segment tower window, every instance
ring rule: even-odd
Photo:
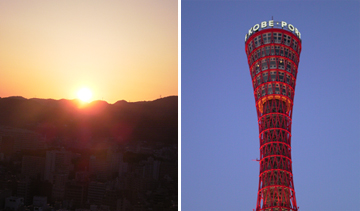
[[[292,53],[290,49],[289,53],[288,58],[292,60]]]
[[[289,46],[291,41],[291,37],[287,35],[284,34],[284,44],[288,46]]]
[[[263,41],[265,45],[267,42],[267,38],[268,40],[267,35],[268,34],[264,34],[262,35],[263,37]]]
[[[275,46],[275,55],[279,55],[279,46]]]
[[[291,63],[289,62],[287,62],[287,66],[286,70],[289,72],[291,72]]]
[[[264,72],[266,73],[263,73],[263,80],[265,84],[268,80],[268,72]]]
[[[270,61],[270,69],[275,69],[276,67],[276,65],[275,58],[271,58]]]
[[[270,33],[266,33],[268,34],[263,34],[264,45],[265,44],[266,44],[270,43],[271,35]]]
[[[265,48],[263,48],[261,49],[262,55],[262,57],[265,57]]]
[[[275,87],[275,94],[280,94],[280,91],[279,84],[276,84]]]
[[[296,69],[297,68],[293,67],[293,75],[296,79]]]
[[[268,86],[268,94],[273,94],[272,85],[270,83]]]
[[[292,48],[296,51],[297,49],[297,43],[294,39],[293,42]]]
[[[270,46],[266,46],[265,51],[266,49],[266,56],[270,55]]]
[[[291,85],[290,82],[290,75],[286,74],[286,83]]]
[[[275,43],[281,43],[282,38],[282,34],[280,33],[274,33],[274,39]]]
[[[253,66],[251,70],[252,76],[252,78],[255,77],[255,67]]]
[[[252,42],[251,40],[248,45],[248,48],[251,53],[253,49]]]
[[[282,82],[284,82],[284,72],[279,72],[279,80]]]
[[[286,86],[284,84],[282,87],[282,94],[286,96]]]
[[[263,34],[263,38],[264,44],[267,44],[271,42],[271,33],[265,33],[267,34]]]
[[[267,70],[268,69],[268,65],[265,58],[264,60],[263,58],[262,63],[262,70]]]
[[[261,36],[256,36],[258,37],[255,37],[254,41],[255,39],[255,47],[257,47],[261,45]]]
[[[258,63],[255,64],[256,68],[256,73],[257,75],[260,71],[260,68]]]
[[[270,73],[271,77],[271,80],[274,81],[276,80],[276,72],[275,71],[271,71]]]
[[[284,60],[283,59],[279,59],[279,63],[278,68],[284,70],[285,69],[284,66]]]
[[[267,85],[262,86],[262,96],[265,96],[265,92],[266,86]]]
[[[280,49],[280,55],[283,56],[284,56],[284,48],[282,46]]]

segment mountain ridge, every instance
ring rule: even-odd
[[[162,142],[177,142],[178,116],[178,96],[170,96],[150,101],[128,102],[124,100],[120,100],[112,104],[100,100],[91,102],[87,104],[83,104],[78,100],[73,100],[59,99],[61,100],[34,98],[28,99],[19,96],[0,98],[0,125],[26,129],[34,131],[47,136],[48,138],[63,137],[81,138],[88,137],[109,137],[116,138],[120,137],[127,140],[154,140]]]

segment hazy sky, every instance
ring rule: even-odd
[[[259,132],[252,84],[245,52],[244,37],[248,30],[256,24],[269,20],[284,21],[293,25],[301,31],[302,47],[296,85],[292,123],[292,154],[294,181],[297,203],[301,211],[358,211],[360,206],[360,62],[360,1],[246,1],[242,0],[222,1],[197,1],[183,0],[181,12],[182,42],[181,80],[182,124],[181,130],[182,168],[182,211],[250,211],[255,209],[259,182],[259,163],[251,160],[259,157]]]
[[[124,0],[114,1],[70,0],[52,1],[44,0],[32,1],[6,0],[0,2],[0,97],[15,96],[61,99],[75,99],[77,91],[82,87],[87,87],[93,91],[93,100],[105,100],[112,103],[123,99],[129,101],[153,100],[161,97],[178,94],[178,0]]]

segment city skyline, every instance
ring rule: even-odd
[[[160,210],[171,207],[171,210],[177,210],[178,188],[177,160],[178,96],[173,96],[149,102],[137,102],[131,103],[121,102],[111,105],[101,102],[97,106],[98,110],[78,109],[67,100],[58,101],[41,99],[1,98],[0,103],[0,170],[0,209],[25,210],[37,210],[36,207],[40,207],[44,210],[58,210],[62,209],[73,210],[81,208],[85,210],[131,210],[140,208],[147,209]]]
[[[147,101],[178,94],[178,39],[178,2],[161,0],[148,1],[144,0],[134,1],[66,1],[56,2],[42,1],[30,2],[14,0],[0,2],[0,28],[2,32],[0,36],[0,66],[1,70],[0,87],[0,97],[19,96],[31,98],[74,99],[81,88],[86,88],[92,91],[92,100],[102,100],[113,103],[119,100],[133,101]]]

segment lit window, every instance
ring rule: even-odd
[[[283,59],[279,59],[279,63],[278,68],[284,70],[284,60]]]

